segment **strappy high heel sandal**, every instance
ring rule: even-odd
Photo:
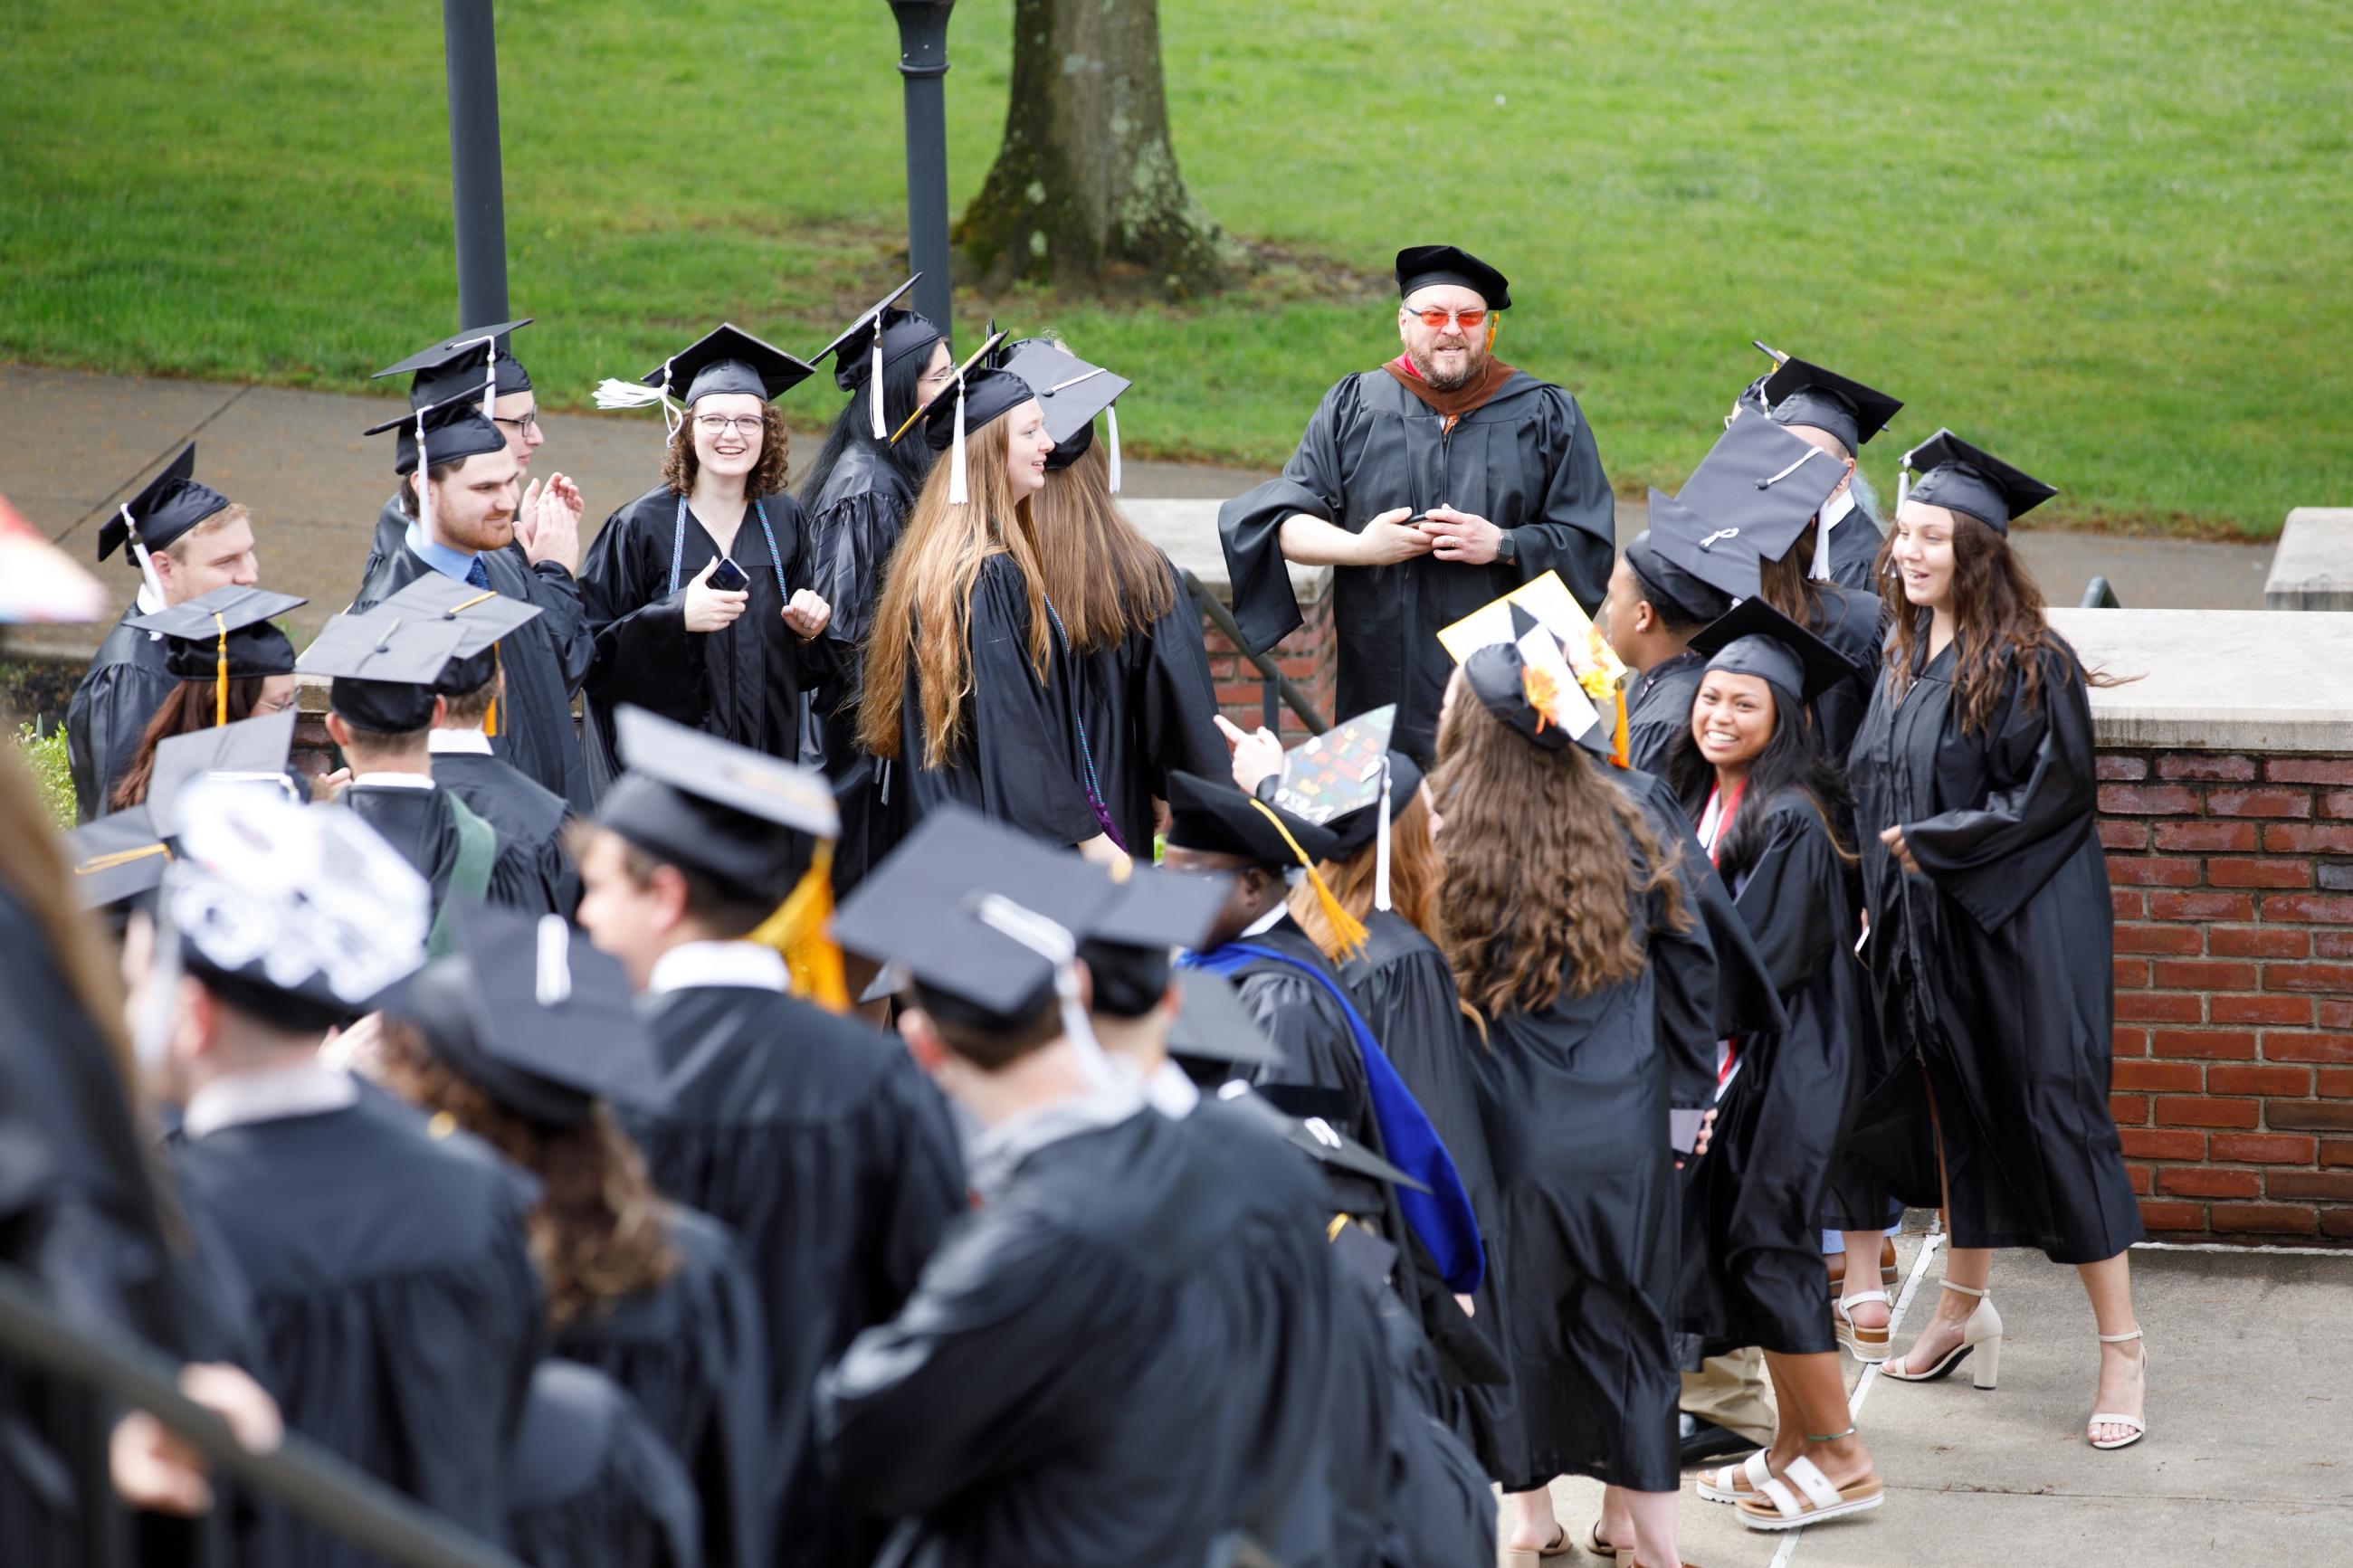
[[[2086,1431],[2087,1440],[2094,1448],[2105,1451],[2116,1450],[2134,1445],[2146,1436],[2147,1426],[2145,1417],[2118,1413],[2095,1411],[2088,1420]],[[2113,1335],[2096,1335],[2102,1344],[2142,1341],[2141,1360],[2144,1380],[2143,1400],[2145,1412],[2148,1356],[2142,1331],[2137,1328],[2126,1333]],[[2110,1441],[2101,1441],[2091,1437],[2091,1429],[2103,1425],[2124,1426],[2132,1429],[2128,1436]]]
[[[1989,1391],[1996,1388],[2001,1343],[2004,1332],[2003,1323],[1986,1289],[1972,1288],[1947,1280],[1940,1282],[1942,1289],[1977,1299],[1977,1304],[1963,1326],[1962,1341],[1930,1368],[1919,1373],[1909,1372],[1904,1360],[1892,1359],[1880,1367],[1881,1376],[1909,1383],[1925,1383],[1944,1379],[1975,1351],[1982,1351],[1973,1375],[1976,1388]]]
[[[1841,1296],[1832,1304],[1838,1342],[1862,1364],[1885,1363],[1891,1352],[1890,1328],[1883,1324],[1873,1328],[1852,1322],[1849,1310],[1853,1306],[1874,1302],[1893,1308],[1890,1299],[1883,1290],[1870,1290],[1851,1297]]]

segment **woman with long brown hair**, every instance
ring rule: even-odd
[[[146,801],[159,746],[164,739],[288,710],[296,703],[295,652],[289,637],[269,620],[308,602],[302,598],[232,585],[126,624],[164,637],[166,670],[180,681],[152,717],[108,801],[108,811],[120,811]]]
[[[788,461],[785,424],[774,400],[811,374],[811,366],[731,325],[723,325],[632,386],[608,380],[599,390],[599,403],[659,404],[670,424],[660,485],[609,517],[581,567],[579,593],[596,650],[586,681],[606,779],[614,774],[611,712],[626,702],[771,755],[797,758],[804,695],[829,666],[822,639],[830,608],[807,584],[812,567],[800,506],[786,490]]]
[[[1082,765],[1090,765],[1124,848],[1140,854],[1156,831],[1155,799],[1166,800],[1169,774],[1179,770],[1215,777],[1227,754],[1216,726],[1217,704],[1198,607],[1166,554],[1131,522],[1118,505],[1115,397],[1130,384],[1076,357],[1054,339],[1037,339],[1012,345],[1004,367],[1025,379],[1039,396],[1055,447],[1047,460],[1046,484],[1030,503],[1038,556],[1049,614],[1075,666]],[[1113,421],[1109,447],[1094,438],[1098,415]]]
[[[1678,1564],[1673,1518],[1680,1482],[1679,1385],[1672,1338],[1682,1243],[1676,1165],[1700,1150],[1714,1086],[1715,959],[1684,886],[1674,808],[1606,760],[1608,728],[1584,700],[1556,644],[1539,631],[1472,652],[1446,690],[1433,788],[1447,876],[1439,924],[1463,998],[1484,1023],[1487,1145],[1501,1201],[1493,1247],[1497,1310],[1520,1417],[1493,1473],[1509,1496],[1504,1532],[1514,1563],[1567,1552],[1546,1488],[1560,1474],[1591,1475],[1607,1485],[1594,1550],[1643,1568]],[[1692,1135],[1679,1154],[1672,1106]]]
[[[867,752],[889,768],[881,792],[902,832],[944,802],[955,802],[1016,826],[1050,843],[1078,846],[1093,857],[1119,856],[1108,832],[1113,821],[1098,787],[1087,776],[1078,739],[1073,667],[1054,635],[1044,595],[1031,511],[1052,446],[1039,403],[1023,379],[998,369],[962,371],[956,390],[935,400],[926,418],[925,438],[946,456],[931,468],[889,571],[867,645],[859,736]]]
[[[1923,1062],[1927,1106],[1917,1106],[1921,1080],[1900,1068],[1889,1089],[1912,1091],[1915,1117],[1931,1115],[1942,1170],[1902,1172],[1897,1193],[1915,1204],[1943,1200],[1953,1241],[1936,1314],[1906,1355],[1883,1365],[1885,1375],[1906,1383],[1941,1378],[1976,1352],[1978,1387],[1994,1387],[2003,1327],[1989,1294],[1992,1247],[2030,1247],[2078,1268],[2093,1309],[2100,1347],[2099,1382],[2086,1438],[2096,1448],[2128,1447],[2144,1434],[2145,1352],[2133,1310],[2126,1248],[2143,1234],[2110,1108],[2114,917],[2104,851],[2094,830],[2096,755],[2086,687],[2104,683],[2046,624],[2042,596],[2008,541],[2010,521],[2057,492],[1943,429],[1905,457],[1924,473],[1900,505],[1879,566],[1898,574],[1906,604],[1895,620],[1885,672],[1850,758],[1870,928],[1867,955],[1883,1026],[1903,1067]]]
[[[757,1289],[728,1229],[704,1214],[668,1202],[654,1188],[638,1149],[616,1120],[607,1097],[658,1093],[655,1048],[634,1019],[620,969],[552,915],[535,919],[486,906],[466,914],[467,952],[429,965],[343,1048],[357,1067],[401,1099],[490,1144],[538,1180],[542,1192],[526,1222],[554,1353],[600,1369],[631,1394],[687,1468],[702,1500],[709,1560],[736,1565],[767,1562],[771,1398]],[[543,931],[556,932],[568,1009],[543,1011],[538,980],[547,963]]]

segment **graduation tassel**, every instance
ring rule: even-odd
[[[850,1005],[841,954],[828,931],[833,915],[830,873],[832,842],[819,839],[811,866],[783,903],[750,934],[750,941],[776,950],[786,960],[793,994],[838,1014],[847,1014]]]
[[[1906,451],[1900,458],[1897,471],[1894,506],[1899,511],[1907,498],[1912,476],[1911,465],[1912,452]]]
[[[1614,713],[1611,761],[1620,768],[1631,767],[1629,742],[1628,713],[1624,690],[1622,685],[1615,692],[1613,698]]]
[[[1108,486],[1110,493],[1117,495],[1122,489],[1122,458],[1118,421],[1114,404],[1106,405],[1104,412],[1107,423],[1108,448]]]
[[[993,891],[983,895],[973,911],[984,923],[1050,962],[1053,967],[1054,986],[1063,1031],[1089,1080],[1100,1087],[1114,1081],[1114,1073],[1092,1032],[1080,995],[1075,963],[1076,942],[1067,929]]]
[[[213,614],[216,628],[216,727],[225,727],[227,722],[227,714],[228,692],[229,667],[227,644],[227,632],[223,613],[216,610]]]
[[[494,661],[494,693],[485,713],[484,732],[486,738],[496,738],[499,731],[498,720],[499,698],[496,691],[502,686],[502,658],[498,643],[492,645]]]
[[[1381,763],[1382,772],[1377,806],[1378,815],[1376,836],[1376,879],[1374,907],[1377,911],[1390,911],[1391,817],[1392,775],[1388,757],[1384,754]]]
[[[414,480],[420,530],[426,538],[431,539],[434,533],[428,474],[430,466],[424,412],[417,415],[417,463],[414,471]]]
[[[1368,934],[1364,925],[1339,901],[1310,858],[1277,816],[1266,804],[1252,797],[1249,804],[1265,816],[1275,828],[1306,874],[1320,908],[1333,932],[1333,951],[1327,954],[1336,961],[1351,957],[1362,949]]]
[[[487,349],[485,366],[485,382],[480,408],[481,416],[487,421],[493,420],[495,401],[497,343],[495,336],[488,336],[477,342]]]
[[[143,583],[156,602],[159,610],[168,603],[149,552],[140,538],[138,528],[126,503],[119,509],[128,531],[129,547],[141,571]]]
[[[964,383],[960,375],[957,384],[957,399],[953,426],[950,484],[948,499],[951,504],[965,504],[968,500],[967,471],[965,447],[965,402]]]
[[[878,320],[871,355],[870,379],[871,389],[871,403],[873,437],[878,440],[884,440],[887,435],[883,402],[883,377],[884,368],[880,324]]]

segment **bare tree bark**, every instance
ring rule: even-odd
[[[986,184],[959,220],[955,237],[986,288],[1029,280],[1092,292],[1132,292],[1179,298],[1214,290],[1230,280],[1240,267],[1240,251],[1187,194],[1170,142],[1155,0],[1017,0],[1011,94],[1004,141]]]

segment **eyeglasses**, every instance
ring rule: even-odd
[[[1435,308],[1428,308],[1412,311],[1426,327],[1434,330],[1445,329],[1451,321],[1458,322],[1463,330],[1475,330],[1483,324],[1489,312],[1484,307],[1474,307],[1454,311]]]
[[[299,694],[274,700],[263,700],[256,704],[255,716],[269,716],[285,711],[297,706],[299,700]]]
[[[538,417],[535,411],[518,417],[493,416],[492,423],[501,426],[512,426],[518,434],[527,437],[539,429]]]
[[[763,428],[764,416],[727,416],[708,415],[696,416],[695,422],[699,429],[707,434],[717,436],[734,428],[746,436],[756,434]]]

